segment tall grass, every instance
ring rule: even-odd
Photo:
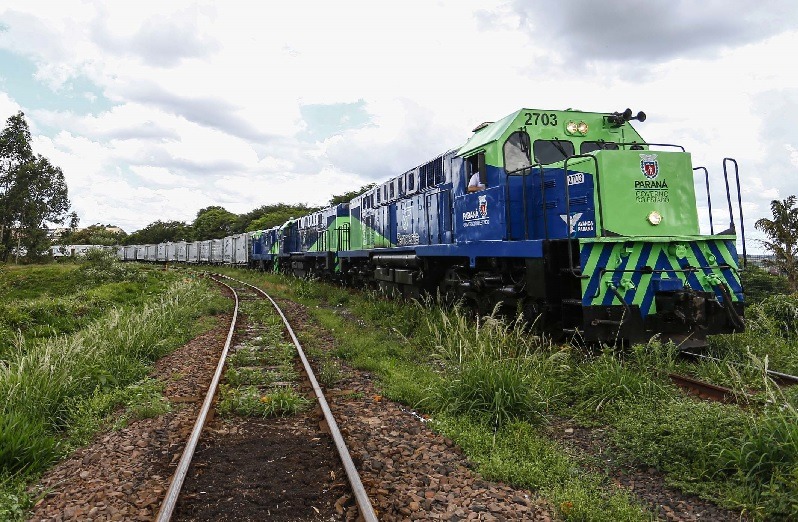
[[[207,290],[195,281],[181,281],[173,284],[161,298],[135,312],[115,310],[75,334],[29,343],[20,337],[0,365],[0,424],[4,425],[0,433],[0,470],[18,471],[39,469],[53,458],[59,451],[58,439],[53,435],[67,427],[69,415],[67,405],[79,398],[91,395],[97,387],[122,385],[139,380],[146,374],[149,363],[164,355],[171,346],[169,337],[185,330],[199,309],[198,305],[208,300]]]
[[[450,414],[488,414],[496,427],[517,419],[538,422],[552,404],[563,392],[564,377],[569,370],[567,351],[553,351],[551,344],[539,336],[532,335],[522,316],[513,321],[502,320],[496,314],[473,320],[459,308],[448,311],[440,309],[427,318],[427,325],[434,341],[435,358],[439,361],[443,376],[433,391],[433,402]]]

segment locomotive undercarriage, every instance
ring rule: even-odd
[[[656,335],[663,341],[671,340],[685,348],[706,345],[706,335],[742,330],[742,303],[736,303],[729,309],[713,293],[688,289],[655,293],[656,312],[643,319],[638,305],[584,306],[581,296],[581,274],[578,269],[569,268],[566,243],[549,242],[542,258],[479,258],[473,268],[465,258],[441,257],[419,257],[412,253],[376,253],[369,257],[346,258],[340,260],[339,270],[334,270],[336,261],[331,255],[292,256],[289,263],[282,264],[296,276],[335,280],[353,287],[378,289],[384,293],[411,299],[426,296],[439,297],[447,302],[461,302],[480,315],[490,314],[496,309],[509,315],[522,311],[527,322],[540,326],[556,338],[572,336],[589,343],[613,341],[621,343],[646,342]]]

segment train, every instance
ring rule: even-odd
[[[269,270],[374,288],[411,298],[427,295],[467,303],[482,314],[498,308],[519,310],[557,337],[577,337],[587,343],[640,343],[656,338],[690,348],[706,346],[708,335],[743,332],[745,299],[740,277],[746,255],[738,164],[733,158],[723,158],[720,190],[706,167],[693,167],[690,153],[681,145],[646,142],[631,123],[646,121],[645,112],[522,109],[497,120],[477,125],[463,144],[385,181],[345,203],[330,206],[272,228],[203,241],[117,247],[121,260],[223,264]],[[711,196],[725,189],[730,225],[716,233]],[[701,233],[698,196],[702,184],[706,190],[709,232]],[[736,214],[739,221],[743,257],[738,256]]]

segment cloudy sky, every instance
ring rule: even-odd
[[[649,0],[644,2],[575,0],[455,0],[246,2],[79,0],[0,2],[0,119],[24,111],[34,136],[34,149],[63,169],[81,225],[111,222],[131,232],[157,219],[191,221],[201,207],[218,204],[237,214],[275,202],[321,204],[339,194],[391,176],[464,142],[478,122],[495,120],[522,107],[597,111],[644,110],[650,118],[637,128],[648,141],[683,144],[693,155],[694,166],[706,165],[722,187],[722,158],[734,157],[740,165],[747,233],[754,238],[753,220],[769,216],[769,201],[798,193],[798,69],[793,49],[798,48],[798,7],[793,0]],[[723,193],[713,199],[718,223],[728,223]]]

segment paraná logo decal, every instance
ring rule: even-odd
[[[641,170],[645,177],[649,179],[653,179],[657,177],[659,173],[658,165],[657,156],[656,154],[640,154],[640,160]]]
[[[486,195],[479,195],[477,201],[477,210],[464,212],[462,213],[463,223],[464,227],[488,225],[490,221],[488,214],[488,203]]]

